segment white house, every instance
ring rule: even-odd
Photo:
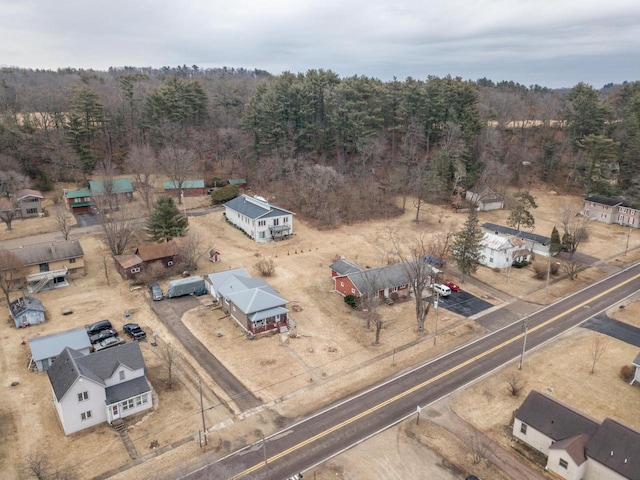
[[[517,439],[538,451],[547,457],[546,469],[567,480],[616,480],[621,479],[640,480],[640,432],[610,419],[605,419],[601,424],[561,402],[536,391],[532,391],[514,414],[513,434]]]
[[[28,341],[32,355],[30,363],[30,368],[33,364],[37,371],[44,371],[48,369],[53,362],[66,346],[86,355],[90,353],[91,344],[85,328],[81,327],[61,332],[32,338]]]
[[[508,227],[491,223],[485,223],[481,225],[482,231],[495,234],[504,238],[515,237],[522,239],[526,248],[534,254],[539,254],[546,257],[550,255],[550,246],[551,238],[528,232],[523,231]]]
[[[480,244],[481,250],[481,256],[479,260],[481,264],[491,268],[509,268],[514,262],[521,261],[529,261],[531,257],[531,253],[528,246],[522,238],[512,236],[504,237],[491,233],[485,232]]]
[[[153,407],[151,389],[145,376],[145,364],[138,342],[130,342],[125,344],[86,355],[68,347],[61,352],[47,371],[51,383],[54,404],[64,431],[66,435],[105,422],[111,423],[116,419],[123,418]]]
[[[243,231],[257,242],[264,243],[273,240],[281,239],[293,234],[293,213],[279,207],[269,204],[263,197],[252,197],[245,195],[241,195],[224,204],[225,210],[225,216],[228,221]]]
[[[631,384],[635,383],[636,382],[640,383],[640,353],[638,353],[633,362],[634,370],[634,376],[631,382]]]

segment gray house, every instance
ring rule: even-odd
[[[43,196],[40,191],[29,189],[22,189],[16,193],[17,208],[19,209],[19,216],[22,218],[43,216],[42,203]]]
[[[504,207],[504,199],[499,195],[489,188],[486,188],[481,191],[476,191],[466,190],[466,200],[473,204],[481,211],[487,211],[501,209]]]
[[[9,306],[10,314],[14,321],[17,328],[23,328],[32,325],[40,324],[45,322],[45,309],[41,301],[35,297],[24,296],[10,303]]]
[[[38,371],[46,371],[66,346],[86,355],[90,353],[91,343],[84,327],[74,329],[43,336],[33,338],[28,341],[32,354],[29,366],[34,367]]]

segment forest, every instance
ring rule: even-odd
[[[176,179],[204,178],[211,187],[215,178],[246,178],[253,192],[266,192],[280,204],[322,228],[396,215],[409,199],[419,212],[423,203],[455,203],[465,189],[490,189],[503,194],[509,186],[526,190],[533,183],[561,191],[619,197],[632,204],[640,201],[640,172],[635,164],[640,156],[640,81],[598,88],[582,83],[564,91],[486,79],[471,81],[452,76],[386,81],[360,76],[341,78],[332,71],[319,70],[273,75],[266,71],[229,68],[207,69],[185,66],[156,68],[123,67],[100,71],[65,68],[58,71],[4,68],[0,72],[0,196],[6,197],[26,185],[45,191],[55,190],[58,182],[73,182],[81,188],[89,178],[108,173],[130,175],[140,191],[159,173]],[[399,195],[406,200],[400,207],[396,201]]]

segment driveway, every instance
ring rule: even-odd
[[[447,297],[439,297],[439,308],[443,308],[457,314],[467,317],[473,316],[494,306],[490,303],[485,301],[465,291],[461,291],[459,292],[453,292]]]
[[[98,217],[92,213],[82,213],[74,215],[78,226],[79,227],[85,227],[98,225],[99,223]]]
[[[256,397],[234,376],[217,359],[191,332],[183,323],[181,319],[184,313],[199,306],[201,302],[194,296],[188,295],[186,296],[158,301],[150,301],[152,309],[173,335],[177,338],[215,382],[222,388],[243,413],[262,404],[260,400]]]
[[[604,314],[600,314],[584,322],[581,326],[604,334],[640,348],[640,328],[624,323],[608,317]]]

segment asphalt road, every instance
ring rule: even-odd
[[[244,448],[217,462],[185,476],[189,480],[230,478],[271,479],[286,479],[294,474],[312,468],[369,437],[409,417],[418,415],[418,407],[425,407],[461,388],[485,374],[519,358],[525,341],[527,350],[546,343],[640,290],[640,265],[635,265],[531,314],[524,320],[518,320],[500,329],[373,388],[329,407],[268,437],[262,442]],[[487,314],[499,317],[500,309]]]
[[[160,301],[150,301],[152,308],[159,318],[176,338],[180,341],[185,348],[189,350],[195,360],[208,372],[211,377],[227,394],[242,412],[252,409],[263,403],[233,375],[218,360],[183,323],[181,319],[185,312],[201,305],[196,296],[187,295],[182,297],[167,299]]]

